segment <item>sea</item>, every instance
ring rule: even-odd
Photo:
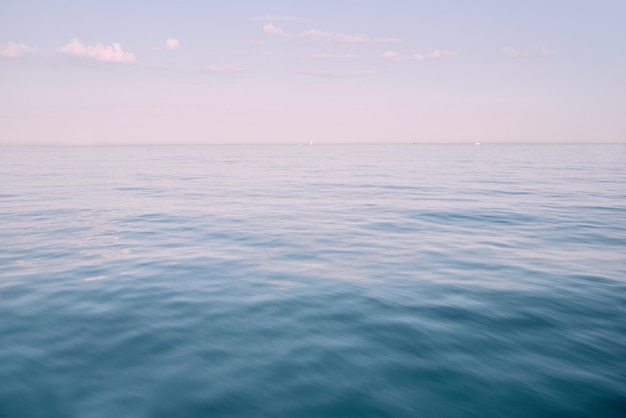
[[[128,146],[124,147],[0,147],[0,418],[315,417],[626,417],[626,144],[599,145],[295,145]]]

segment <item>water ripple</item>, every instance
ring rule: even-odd
[[[5,149],[0,159],[0,304],[0,417],[192,417],[207,416],[310,417],[354,416],[365,417],[621,417],[626,409],[626,320],[626,192],[626,166],[622,146],[518,146],[466,146],[172,147]]]

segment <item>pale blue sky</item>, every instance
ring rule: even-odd
[[[309,3],[281,1],[43,1],[7,1],[0,3],[0,144],[280,143],[318,142],[626,142],[626,1],[354,1],[318,1]]]

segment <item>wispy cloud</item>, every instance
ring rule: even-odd
[[[238,73],[243,72],[248,70],[247,66],[241,65],[226,65],[210,64],[205,67],[205,70],[211,73]]]
[[[265,15],[261,16],[250,17],[249,20],[260,21],[306,21],[307,19],[301,17],[291,16],[269,15]]]
[[[100,42],[93,45],[83,45],[78,39],[74,38],[71,42],[64,46],[59,48],[58,51],[64,54],[91,59],[103,62],[108,62],[132,64],[137,63],[136,57],[132,53],[124,51],[119,43],[114,43],[110,46],[106,46]]]
[[[314,29],[297,33],[290,33],[278,28],[271,23],[266,23],[263,27],[264,32],[279,38],[292,40],[295,39],[301,39],[334,43],[363,44],[375,44],[400,42],[400,39],[390,38],[372,38],[362,34],[356,34],[352,35],[321,31]]]
[[[455,52],[446,50],[436,50],[429,53],[423,54],[418,53],[409,55],[401,54],[397,53],[393,51],[387,51],[382,54],[383,57],[390,60],[395,61],[401,62],[406,61],[422,61],[426,59],[449,58],[457,57]]]
[[[421,61],[424,59],[424,55],[420,54],[406,55],[400,54],[393,51],[385,51],[382,56],[385,58],[395,61]]]
[[[165,49],[169,50],[173,50],[179,47],[179,40],[174,38],[168,38],[165,43]]]
[[[5,46],[0,48],[0,56],[3,57],[16,58],[35,51],[35,49],[30,47],[25,44],[20,44],[12,42],[8,42]]]
[[[252,40],[248,40],[247,42],[249,45],[260,46],[265,45],[266,42],[262,40],[256,39]]]
[[[356,77],[371,76],[377,74],[377,71],[371,70],[359,70],[337,69],[333,69],[329,70],[305,71],[301,74],[311,75],[320,77],[325,78],[337,78]]]
[[[453,58],[457,56],[456,52],[447,50],[436,50],[426,54],[427,57],[432,58]]]
[[[319,53],[321,54],[316,54],[304,55],[303,58],[320,59],[349,59],[354,58],[357,56],[353,54],[329,54]]]
[[[515,58],[520,57],[544,56],[548,56],[557,54],[557,52],[549,48],[545,47],[532,46],[532,47],[520,49],[516,48],[507,47],[503,47],[502,51],[506,56]]]

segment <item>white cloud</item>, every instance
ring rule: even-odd
[[[369,76],[377,74],[377,71],[371,70],[359,70],[337,69],[332,70],[305,71],[301,73],[303,74],[312,75],[325,78],[337,78],[354,77]]]
[[[179,40],[174,38],[168,38],[165,43],[165,48],[168,50],[173,50],[179,47]]]
[[[534,46],[522,49],[518,49],[509,47],[503,47],[502,51],[506,56],[515,58],[518,57],[546,56],[555,55],[557,52],[546,47],[541,47]]]
[[[419,54],[406,55],[397,53],[393,51],[387,51],[382,54],[383,57],[391,60],[400,62],[407,61],[423,61],[424,59],[451,58],[457,55],[454,51],[440,50],[436,50],[426,54]]]
[[[313,29],[304,32],[296,33],[290,33],[276,27],[271,23],[266,23],[263,27],[263,31],[271,35],[284,39],[303,39],[315,41],[321,41],[335,43],[364,44],[375,44],[400,42],[400,39],[390,38],[371,38],[365,35],[361,34],[350,35],[339,33],[326,32]]]
[[[433,58],[452,58],[457,56],[456,52],[447,50],[436,50],[425,55],[428,57]]]
[[[382,56],[385,58],[396,61],[422,61],[424,58],[423,54],[405,55],[399,54],[395,52],[391,51],[385,51]]]
[[[265,44],[265,41],[257,39],[253,40],[250,40],[246,42],[250,45],[260,46]]]
[[[349,59],[354,58],[357,56],[353,54],[327,54],[321,53],[323,54],[316,54],[306,55],[302,57],[304,58],[321,59]]]
[[[213,73],[237,73],[246,71],[249,69],[245,66],[241,65],[226,65],[210,64],[205,67],[206,71]]]
[[[35,49],[27,46],[26,44],[19,44],[12,42],[8,42],[5,47],[0,48],[0,57],[7,57],[14,58],[19,57],[25,54],[35,51]]]
[[[263,16],[257,16],[249,18],[250,20],[259,21],[306,21],[307,19],[299,17],[293,16],[285,16],[269,15],[265,15]]]
[[[110,46],[106,46],[101,43],[97,43],[93,45],[83,45],[78,39],[74,38],[71,42],[57,50],[63,54],[87,58],[99,61],[106,62],[125,63],[129,64],[138,63],[133,53],[123,51],[120,43],[114,43]]]

